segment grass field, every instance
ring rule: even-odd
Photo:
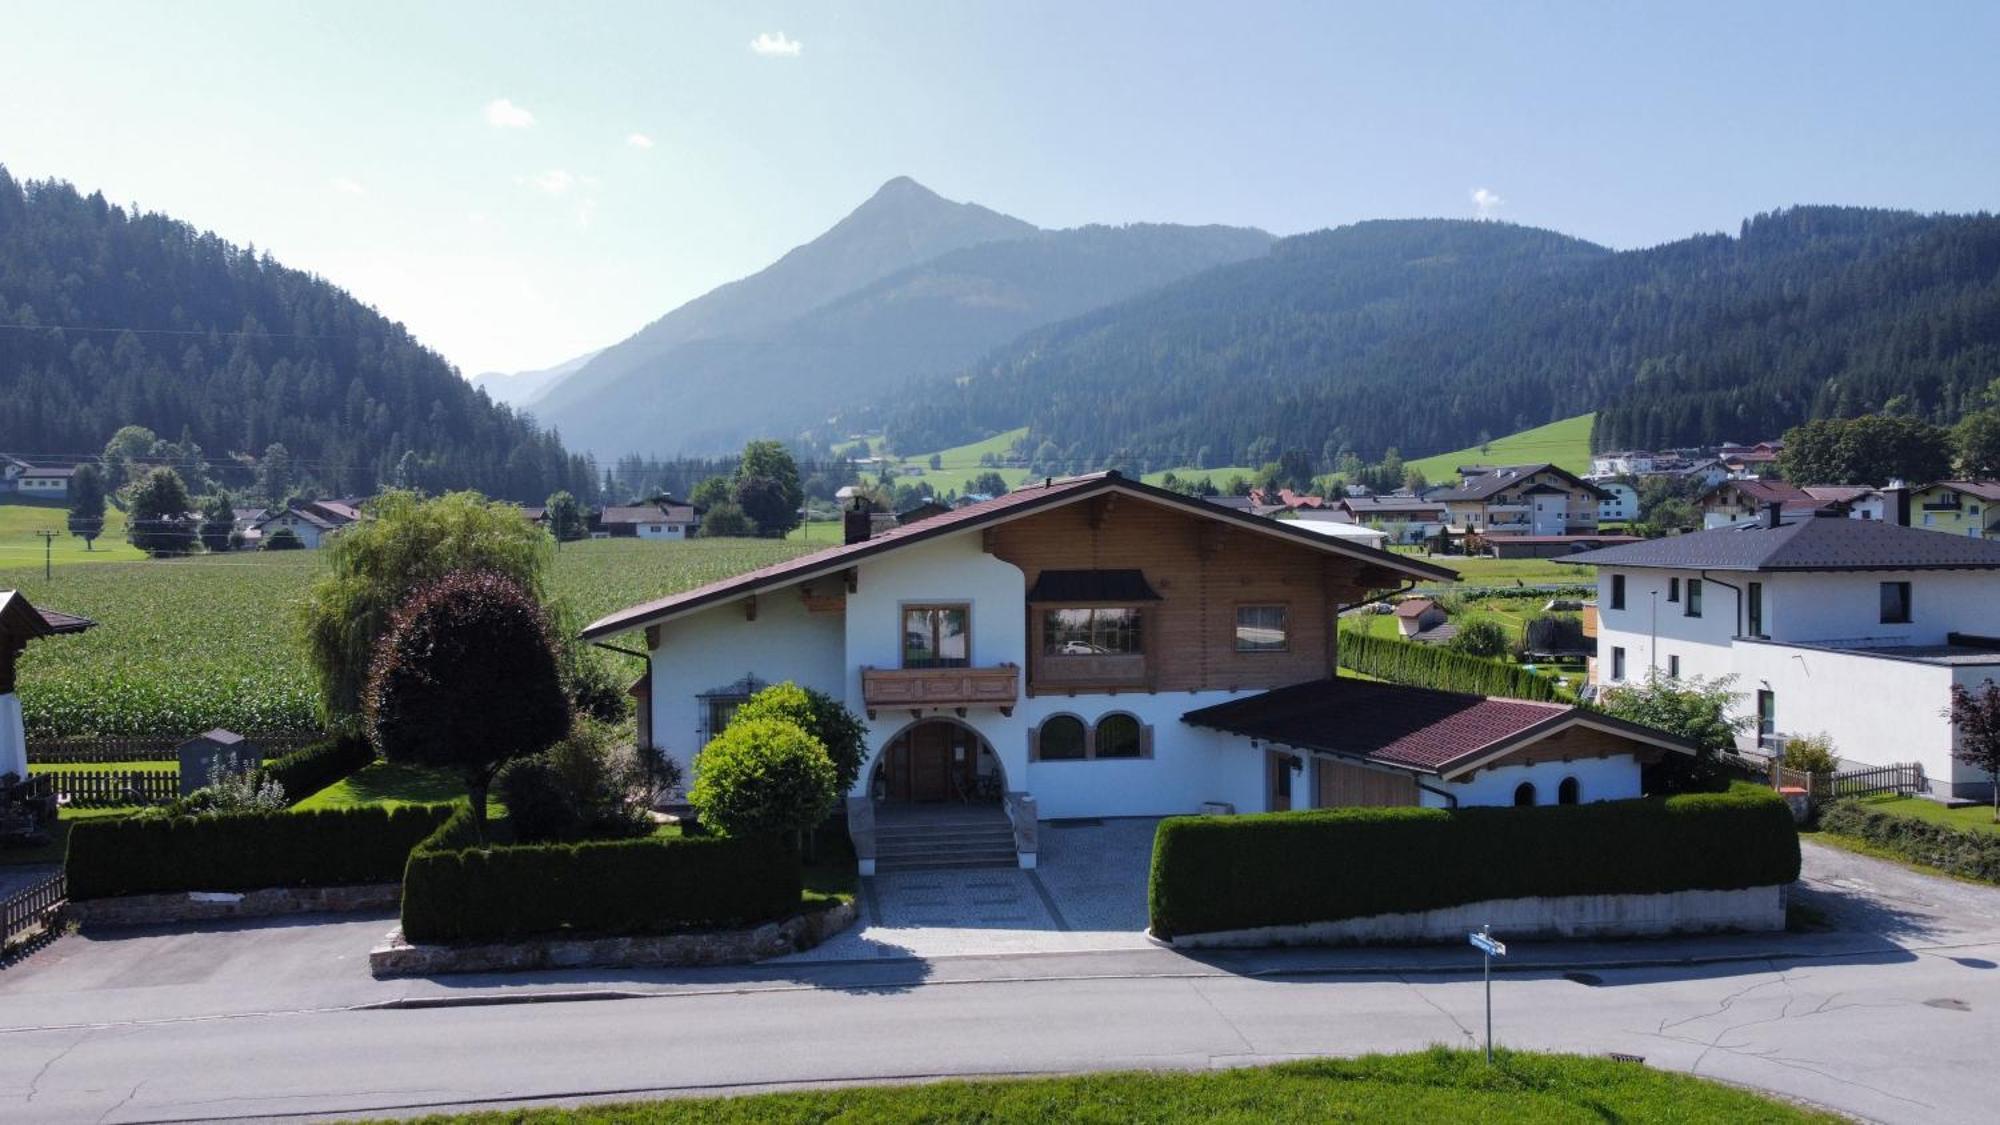
[[[298,606],[324,562],[319,552],[206,556],[60,569],[46,582],[39,569],[0,570],[0,589],[19,587],[38,605],[90,616],[100,627],[80,635],[43,639],[29,646],[22,658],[20,696],[31,736],[187,734],[218,726],[247,731],[304,729],[315,723],[314,694],[297,627]],[[599,539],[566,545],[557,553],[550,580],[554,593],[585,619],[799,554],[809,547],[780,541],[717,539],[675,543]]]
[[[1394,548],[1400,553],[1412,554],[1458,572],[1460,585],[1474,586],[1497,585],[1590,585],[1595,583],[1594,567],[1563,564],[1551,559],[1500,559],[1485,557],[1429,556],[1412,549]],[[1449,588],[1449,584],[1440,584],[1441,588]]]
[[[55,505],[23,502],[12,498],[0,501],[0,570],[32,567],[39,571],[44,561],[44,540],[35,532],[50,529],[59,533],[52,543],[48,561],[55,566],[140,560],[146,556],[125,541],[125,516],[118,509],[107,507],[105,532],[94,542],[94,549],[88,549],[84,540],[70,535],[67,530],[67,508]]]
[[[1483,449],[1473,447],[1406,462],[1406,467],[1419,469],[1432,483],[1449,483],[1456,480],[1456,467],[1468,464],[1504,465],[1549,462],[1582,476],[1590,467],[1590,440],[1595,414],[1584,414],[1494,439]]]
[[[734,1097],[680,1098],[640,1103],[527,1110],[513,1109],[423,1120],[490,1123],[712,1123],[927,1122],[1393,1122],[1430,1121],[1587,1122],[1836,1122],[1844,1119],[1772,1100],[1746,1090],[1637,1064],[1577,1056],[1500,1052],[1490,1067],[1477,1052],[1435,1049],[1404,1055],[1318,1060],[1205,1072],[1133,1072],[1051,1078],[850,1087]]]

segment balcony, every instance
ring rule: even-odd
[[[862,667],[863,702],[872,719],[878,709],[912,709],[950,708],[961,712],[970,707],[998,708],[1003,714],[1011,714],[1020,694],[1020,668],[1012,663],[990,667],[886,668]]]
[[[1111,692],[1122,690],[1148,690],[1152,684],[1146,657],[1139,653],[1095,653],[1087,654],[1044,655],[1033,661],[1030,695]]]

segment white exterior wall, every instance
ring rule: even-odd
[[[1567,763],[1556,761],[1479,770],[1471,779],[1460,782],[1426,782],[1456,795],[1460,806],[1512,806],[1516,788],[1525,781],[1536,785],[1537,805],[1556,805],[1560,783],[1567,777],[1577,778],[1580,803],[1636,798],[1643,795],[1640,764],[1633,755],[1614,755],[1604,758],[1581,758]],[[1425,807],[1442,807],[1447,803],[1436,795],[1420,790],[1419,795]]]
[[[809,614],[796,591],[786,590],[759,597],[756,621],[746,620],[744,604],[734,601],[662,625],[660,646],[652,651],[652,731],[656,745],[683,765],[686,782],[692,783],[691,761],[703,744],[704,715],[698,695],[752,676],[768,684],[788,680],[845,698],[841,614]]]
[[[297,536],[303,547],[307,549],[318,549],[328,533],[312,523],[290,516],[281,516],[270,519],[261,525],[260,539],[268,539],[272,532],[280,528],[290,528]]]
[[[22,494],[52,498],[61,498],[66,496],[69,478],[61,477],[38,477],[30,475],[22,475],[17,482],[18,489]]]
[[[1783,735],[1827,734],[1841,757],[1878,765],[1913,761],[1921,764],[1936,796],[1987,797],[1985,776],[1951,757],[1956,734],[1944,713],[1953,682],[1972,688],[1989,678],[2000,682],[2000,655],[1987,665],[1957,665],[1772,643],[1745,642],[1737,647],[1742,711],[1754,718],[1756,691],[1773,691],[1776,731]],[[1738,738],[1741,749],[1756,750],[1757,738],[1754,726]]]
[[[12,774],[25,779],[28,773],[22,710],[17,694],[11,693],[0,694],[0,775]]]
[[[1736,592],[1712,582],[1703,582],[1703,617],[1686,618],[1686,579],[1692,572],[1606,567],[1598,570],[1598,682],[1613,684],[1613,647],[1624,647],[1626,682],[1643,680],[1654,664],[1663,676],[1669,668],[1669,655],[1680,655],[1682,677],[1727,675],[1731,669],[1730,643],[1736,631]],[[1625,575],[1624,609],[1614,609],[1611,591],[1613,573]],[[1683,589],[1680,602],[1668,602],[1669,577],[1680,577]],[[1724,579],[1741,588],[1743,575],[1733,573]]]
[[[1611,494],[1609,498],[1600,500],[1598,506],[1598,518],[1600,522],[1629,522],[1637,519],[1639,507],[1636,490],[1623,482],[1607,481],[1597,484],[1600,488]]]
[[[636,534],[639,539],[650,539],[681,540],[687,538],[690,530],[687,524],[672,522],[662,522],[660,523],[641,523],[636,525]]]

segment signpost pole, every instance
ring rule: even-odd
[[[1506,956],[1506,946],[1491,936],[1490,925],[1484,925],[1479,932],[1468,934],[1469,943],[1482,951],[1484,993],[1485,997],[1485,1055],[1487,1063],[1491,1066],[1493,1055],[1491,984],[1491,965],[1493,956]]]

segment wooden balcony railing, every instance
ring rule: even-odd
[[[1012,663],[989,667],[923,668],[890,669],[866,667],[862,669],[864,703],[872,718],[876,709],[898,709],[993,707],[1010,714],[1020,695],[1020,668]]]

